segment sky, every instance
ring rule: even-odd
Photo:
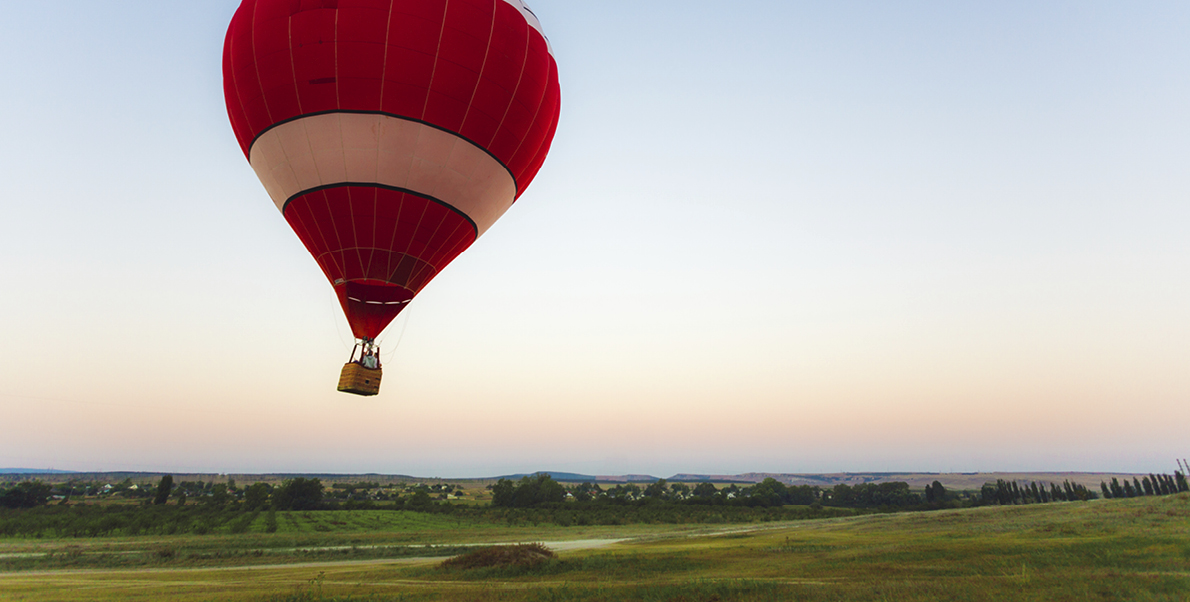
[[[1172,471],[1190,447],[1190,36],[1190,5],[1183,2],[852,2],[657,0],[627,3],[532,0],[559,63],[563,111],[550,155],[533,185],[499,222],[432,282],[382,336],[385,375],[380,396],[363,399],[334,390],[353,341],[330,286],[259,184],[232,135],[222,94],[221,44],[237,1],[62,0],[10,3],[0,24],[0,176],[0,466],[94,471],[378,473],[465,478],[545,470],[598,474],[920,471]]]

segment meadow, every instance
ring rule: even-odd
[[[368,522],[368,516],[293,513],[278,519],[279,532],[81,539],[1,540],[0,557],[7,561],[29,560],[25,566],[8,564],[0,575],[0,600],[217,600],[263,602],[355,600],[574,601],[652,600],[665,602],[803,600],[812,601],[891,600],[1184,601],[1190,599],[1190,493],[1169,496],[1070,503],[986,507],[737,525],[634,525],[572,526],[469,522],[451,516],[393,513],[386,523]],[[536,564],[464,569],[443,567],[442,556],[461,553],[470,544],[523,541],[554,541],[627,539],[613,545],[559,552],[558,557]],[[174,551],[135,565],[82,568],[52,565],[45,553],[61,558],[153,554],[165,546]],[[406,547],[385,557],[352,556],[351,550],[370,546]],[[301,548],[321,548],[323,556],[299,557]]]

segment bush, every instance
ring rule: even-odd
[[[9,508],[32,508],[46,504],[51,492],[51,486],[39,481],[24,481],[0,494],[0,505]]]
[[[464,570],[482,568],[508,567],[529,568],[537,566],[557,557],[555,553],[539,543],[486,547],[447,560],[442,563],[442,568]]]
[[[566,495],[565,489],[547,474],[542,473],[531,477],[522,477],[518,484],[506,479],[501,479],[492,487],[493,495],[492,506],[511,507],[523,508],[541,506],[563,502]]]
[[[323,493],[323,487],[319,478],[308,479],[299,477],[287,481],[273,492],[274,507],[283,510],[312,510],[317,508],[322,501]]]

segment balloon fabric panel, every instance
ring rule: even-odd
[[[414,257],[439,270],[475,240],[475,230],[469,222],[456,212],[438,203],[413,194],[368,186],[339,186],[311,192],[295,199],[286,207],[285,216],[307,248],[323,268],[329,280],[375,280],[406,287],[416,294],[428,280],[421,280],[419,274],[410,275],[407,280],[397,281],[389,280],[395,266],[385,262],[383,267],[371,267],[361,251],[379,251]],[[389,255],[378,256],[384,261],[392,259]]]
[[[411,299],[443,268],[473,243],[476,237],[474,226],[457,212],[436,202],[410,193],[369,186],[339,186],[311,192],[294,199],[286,207],[284,216],[337,291],[350,281],[363,286],[357,293],[365,300],[384,298]],[[340,298],[357,337],[373,338],[405,307],[369,308]],[[358,325],[356,319],[366,308],[374,315],[369,323]]]
[[[533,167],[549,147],[543,144],[557,114],[557,71],[544,38],[529,26],[516,8],[503,1],[469,3],[436,1],[393,0],[387,3],[341,0],[335,8],[304,8],[294,13],[288,0],[246,0],[237,12],[228,33],[224,57],[229,114],[245,155],[258,135],[278,123],[308,114],[339,110],[380,112],[421,121],[458,134],[487,150],[509,169],[522,192],[537,173]]]

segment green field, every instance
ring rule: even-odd
[[[742,526],[633,525],[617,527],[508,526],[466,522],[442,515],[372,512],[279,513],[277,533],[214,534],[202,536],[33,540],[0,540],[0,556],[7,564],[0,576],[0,600],[481,600],[650,600],[678,602],[744,600],[907,600],[1103,600],[1190,601],[1190,493],[1174,496],[875,515]],[[463,548],[413,549],[411,545],[632,538],[609,547],[561,552],[558,558],[536,566],[449,570],[427,554],[457,553]],[[321,550],[302,557],[301,548]]]

